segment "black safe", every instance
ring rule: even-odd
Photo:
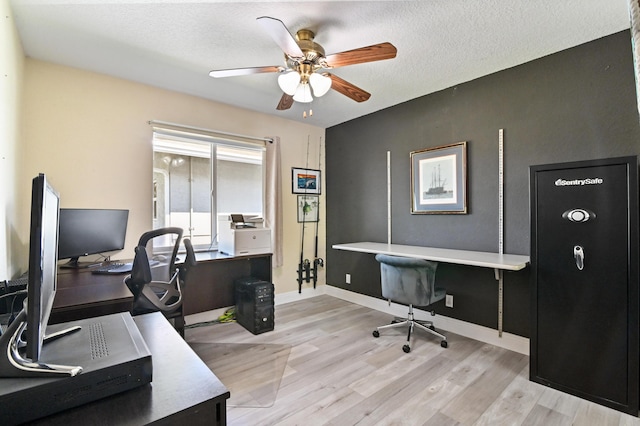
[[[274,330],[274,284],[255,278],[250,277],[234,280],[234,289],[236,308],[236,321],[253,334],[258,334]]]
[[[639,401],[639,336],[638,205],[638,171],[637,156],[536,166],[530,167],[532,301],[532,331],[530,339],[530,379],[534,381],[603,405],[637,416]]]

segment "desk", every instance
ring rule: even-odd
[[[234,288],[234,280],[250,276],[272,283],[272,253],[243,256],[231,256],[215,251],[208,252],[196,253],[196,265],[189,270],[185,279],[183,313],[187,315],[235,305]],[[58,273],[58,286],[50,318],[51,324],[121,312],[131,311],[133,304],[133,296],[123,281],[127,274],[92,274],[90,269],[61,269]]]
[[[32,424],[41,425],[105,425],[134,426],[153,423],[158,424],[219,425],[226,425],[226,400],[231,396],[227,389],[176,332],[167,320],[159,312],[133,317],[152,355],[153,369],[153,380],[151,384],[115,395],[41,419]]]
[[[516,271],[524,269],[529,264],[529,256],[504,254],[487,252],[460,250],[405,245],[369,242],[358,242],[354,243],[338,244],[332,246],[333,249],[376,254],[383,254],[424,259],[433,261],[456,264],[490,268],[494,269],[495,277],[498,282],[498,328],[499,336],[502,337],[503,327],[503,270]]]
[[[130,312],[133,306],[133,296],[123,281],[127,274],[103,275],[92,274],[88,269],[79,270],[73,269],[63,269],[58,272],[57,281],[57,289],[49,322],[53,324],[121,312]]]
[[[196,266],[189,269],[185,281],[184,316],[220,308],[224,308],[235,305],[234,286],[234,280],[251,276],[272,283],[272,253],[243,256],[229,256],[216,251],[210,252],[196,253]]]

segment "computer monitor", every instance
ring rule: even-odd
[[[32,181],[32,194],[29,257],[29,280],[27,288],[27,301],[26,356],[34,362],[39,360],[44,335],[53,303],[57,284],[57,252],[59,208],[59,197],[56,191],[48,183],[44,174],[40,174]]]
[[[75,375],[82,371],[81,367],[41,364],[40,357],[43,343],[48,336],[44,337],[53,303],[57,285],[57,260],[59,208],[59,195],[48,182],[44,174],[40,174],[32,180],[31,214],[29,248],[29,265],[27,295],[22,310],[0,338],[0,377],[54,376],[56,374]],[[54,334],[55,339],[69,332],[77,331],[80,327],[74,327]]]
[[[78,261],[79,257],[124,249],[129,210],[117,209],[88,209],[62,208],[60,212],[60,229],[58,247],[58,259],[71,259],[68,263],[60,265],[63,267],[70,267],[75,268],[88,266],[93,263],[82,263]]]

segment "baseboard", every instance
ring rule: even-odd
[[[291,292],[276,294],[274,296],[274,302],[275,306],[283,304],[310,298],[325,294],[325,285],[317,285],[317,288],[302,288],[301,293],[295,292]],[[231,307],[224,307],[212,310],[189,315],[185,316],[185,324],[190,325],[198,323],[214,321],[224,314],[226,310]]]
[[[415,308],[414,313],[416,319],[433,321],[435,327],[489,344],[524,354],[529,356],[529,339],[524,337],[504,332],[500,338],[497,330],[441,315],[431,316],[428,312]],[[353,292],[329,285],[317,285],[317,288],[302,288],[301,293],[295,292],[278,293],[274,297],[274,302],[276,306],[325,294],[347,301],[396,316],[406,316],[407,307],[393,302],[390,306],[387,301]],[[214,310],[191,315],[185,317],[186,324],[192,324],[216,319],[229,308],[221,308]]]
[[[185,316],[185,325],[190,325],[205,322],[209,322],[217,320],[220,316],[224,314],[229,307],[220,308],[208,311],[198,313]]]
[[[302,288],[301,293],[295,292],[297,291],[283,293],[279,293],[274,296],[274,302],[276,306],[279,305],[292,302],[310,298],[325,294],[326,285],[317,285],[316,288]]]
[[[497,330],[448,317],[441,315],[432,316],[428,312],[415,308],[414,315],[416,319],[433,321],[435,327],[479,341],[527,355],[529,355],[529,339],[524,337],[504,332],[500,338]],[[396,316],[405,317],[407,313],[406,306],[393,303],[390,306],[387,301],[353,292],[329,285],[324,285],[324,294],[330,295],[341,299]]]

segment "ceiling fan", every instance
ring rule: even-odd
[[[280,73],[278,77],[278,84],[284,92],[277,107],[278,110],[288,110],[295,102],[308,103],[313,100],[313,96],[318,97],[322,96],[332,89],[358,102],[367,101],[371,95],[362,89],[324,70],[350,65],[395,58],[397,51],[396,47],[387,42],[359,48],[334,54],[326,55],[323,47],[313,41],[315,34],[311,30],[305,29],[298,30],[294,38],[281,20],[265,16],[256,19],[284,52],[285,58],[285,66],[270,66],[216,70],[209,72],[210,77],[218,78],[275,72]]]

